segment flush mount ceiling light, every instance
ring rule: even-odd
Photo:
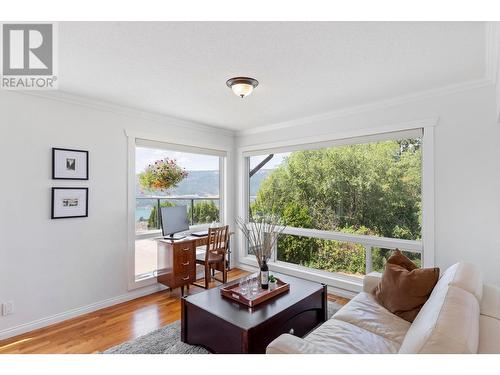
[[[227,86],[231,88],[234,94],[242,98],[246,97],[252,93],[254,88],[258,86],[259,82],[256,79],[247,77],[235,77],[230,79],[226,82]]]

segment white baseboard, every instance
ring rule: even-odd
[[[159,284],[149,286],[131,291],[125,294],[114,297],[81,307],[26,323],[9,328],[0,331],[0,340],[15,336],[51,325],[57,323],[91,312],[135,299],[147,295],[163,290],[165,287]]]
[[[2,340],[51,325],[57,323],[91,312],[135,299],[144,296],[166,289],[163,285],[159,284],[149,286],[131,291],[125,294],[114,297],[81,307],[26,323],[9,328],[0,331],[0,340]],[[328,292],[341,297],[352,299],[357,293],[330,286],[328,286]],[[239,263],[236,267],[251,272],[257,272],[258,268]]]

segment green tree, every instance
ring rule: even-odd
[[[278,260],[285,260],[288,262],[307,266],[309,261],[318,250],[317,240],[312,238],[303,237],[297,238],[296,236],[286,235],[281,235],[278,241]],[[312,228],[312,219],[309,214],[307,208],[301,206],[295,202],[287,202],[283,210],[282,219],[287,226],[294,227]]]
[[[219,210],[214,201],[199,201],[194,204],[194,210],[189,205],[188,212],[188,217],[193,219],[193,224],[208,223],[215,221],[219,222]]]
[[[279,216],[289,226],[409,239],[419,239],[421,228],[421,151],[419,139],[407,139],[400,141],[388,141],[315,150],[293,152],[263,182],[251,207],[252,212],[272,213]],[[278,256],[281,260],[327,270],[354,273],[364,273],[364,247],[357,245],[322,240],[299,238],[295,236],[282,236],[278,245]],[[374,252],[374,263],[382,263],[387,251]]]

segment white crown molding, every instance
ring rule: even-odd
[[[207,132],[212,134],[216,133],[222,135],[232,137],[234,136],[234,131],[219,127],[178,118],[171,116],[145,111],[140,109],[105,101],[95,99],[69,93],[62,91],[29,91],[31,92],[18,91],[18,93],[78,105],[89,107],[94,109],[113,113],[133,118],[143,119],[154,122],[163,124],[174,125],[199,131]]]
[[[237,136],[241,137],[247,135],[263,133],[271,131],[308,125],[312,123],[350,116],[362,113],[385,109],[387,108],[436,97],[448,95],[491,85],[491,81],[485,78],[479,79],[451,85],[435,89],[409,94],[356,106],[344,108],[315,115],[278,123],[271,124],[237,132]]]
[[[498,74],[500,51],[500,22],[486,22],[485,33],[485,62],[486,66],[485,73],[485,77],[496,85]]]
[[[433,128],[439,125],[439,118],[435,117],[397,123],[392,123],[379,126],[373,126],[365,128],[336,131],[332,133],[289,139],[273,142],[265,143],[259,142],[239,147],[237,148],[238,153],[247,156],[251,153],[271,150],[275,151],[280,148],[288,148],[299,145],[309,145],[309,148],[319,145],[322,147],[329,147],[327,144],[332,142],[355,138],[372,136],[382,134],[407,131],[417,129]]]
[[[129,292],[125,294],[114,297],[104,300],[85,306],[77,308],[33,321],[6,329],[0,330],[0,340],[15,336],[51,325],[60,322],[91,312],[125,302],[151,294],[165,289],[165,287],[160,284],[155,283],[154,285]]]
[[[199,131],[218,134],[231,137],[239,137],[300,126],[308,125],[312,123],[364,113],[388,108],[413,102],[475,89],[493,84],[495,84],[490,75],[483,78],[410,94],[368,103],[361,105],[343,108],[319,114],[238,131],[223,128],[205,124],[197,123],[182,119],[160,114],[149,112],[126,106],[81,96],[61,91],[41,92],[16,92],[16,93],[88,107],[129,117],[143,119],[162,124],[175,125]],[[492,57],[500,55],[495,53],[488,47],[486,72],[492,72],[493,61]],[[486,35],[490,35],[489,40],[493,40],[491,30]]]
[[[19,93],[81,105],[130,117],[144,119],[159,123],[175,125],[200,131],[219,134],[231,137],[239,137],[311,124],[311,123],[349,116],[388,108],[413,102],[479,88],[493,84],[497,86],[497,116],[500,121],[500,85],[497,85],[498,73],[500,62],[500,22],[485,22],[485,73],[483,78],[468,81],[428,90],[408,94],[354,106],[337,109],[323,113],[282,122],[268,124],[253,128],[237,131],[206,124],[194,122],[166,115],[150,112],[127,106],[68,93],[63,91],[38,92],[19,92]]]
[[[393,98],[376,101],[361,105],[343,108],[319,114],[296,119],[243,130],[236,132],[237,137],[255,134],[307,125],[316,122],[329,120],[387,108],[413,102],[479,88],[493,84],[497,86],[497,118],[500,123],[500,85],[497,85],[498,73],[500,62],[500,22],[485,22],[485,74],[483,78],[450,85],[434,89],[398,96]]]

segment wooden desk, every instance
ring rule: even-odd
[[[180,240],[173,241],[159,238],[157,246],[157,257],[158,261],[157,280],[158,282],[173,289],[180,286],[182,295],[184,295],[184,286],[188,285],[196,281],[196,248],[202,246],[206,246],[207,242],[208,236],[200,237],[192,236],[188,236]],[[230,252],[228,249],[228,265],[230,261]]]

